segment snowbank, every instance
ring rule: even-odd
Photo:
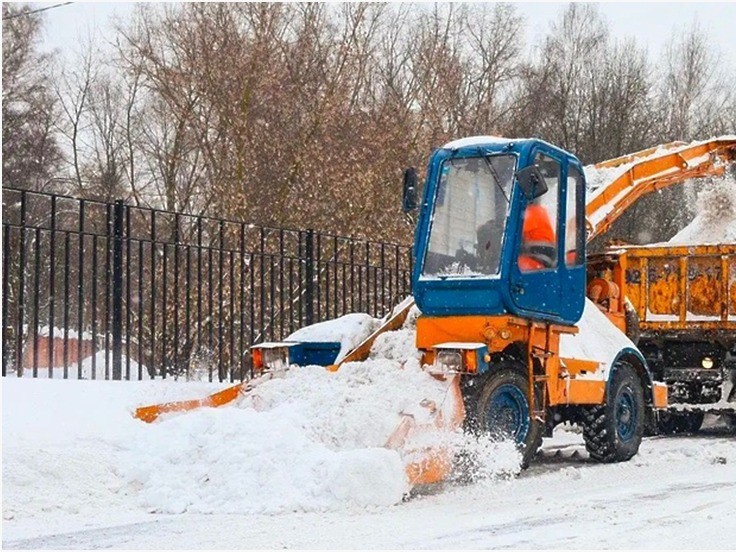
[[[225,407],[164,416],[154,424],[145,424],[131,417],[136,405],[204,396],[223,385],[159,381],[139,382],[92,382],[5,379],[3,383],[4,480],[3,511],[5,519],[17,519],[49,512],[77,513],[103,507],[117,511],[138,510],[175,514],[184,512],[246,514],[297,511],[324,511],[383,507],[400,502],[409,489],[400,452],[384,448],[405,410],[413,412],[425,398],[442,405],[446,398],[446,385],[421,370],[414,346],[416,309],[401,329],[382,335],[375,345],[371,360],[346,364],[335,374],[316,366],[295,368],[258,386],[252,393]],[[483,467],[475,475],[482,477],[513,475],[519,471],[519,456],[512,445],[476,441],[457,434],[436,436],[440,443],[467,447]],[[361,315],[342,327],[362,334],[375,320]],[[360,341],[362,337],[343,331],[345,343]]]
[[[74,513],[96,507],[141,508],[159,512],[241,513],[326,510],[391,505],[400,501],[408,488],[400,453],[382,447],[399,421],[399,411],[426,398],[442,402],[445,387],[421,370],[417,359],[405,363],[379,358],[361,363],[348,363],[336,374],[319,367],[296,368],[258,387],[257,392],[232,406],[216,409],[204,409],[185,415],[171,415],[150,426],[131,417],[135,405],[201,396],[223,386],[158,382],[84,382],[5,379],[3,383],[4,480],[3,511],[6,520],[51,511]],[[370,317],[356,317],[357,323],[349,327],[361,331],[370,324]],[[406,329],[399,337],[413,340],[413,334]],[[41,481],[47,492],[36,492]],[[392,339],[397,348],[401,339]]]
[[[586,298],[584,310],[581,319],[577,324],[579,331],[576,335],[565,334],[561,335],[559,354],[561,358],[573,358],[593,360],[598,361],[601,365],[599,375],[605,376],[619,352],[625,348],[637,349],[630,339],[618,329],[592,301]]]
[[[167,513],[267,513],[298,510],[307,511],[383,506],[398,503],[408,489],[402,461],[398,452],[382,448],[399,419],[400,409],[427,398],[441,402],[443,387],[414,364],[402,368],[394,361],[379,360],[346,365],[335,375],[317,367],[298,368],[257,388],[257,395],[243,400],[238,405],[170,416],[150,426],[132,418],[132,410],[137,405],[186,397],[197,397],[222,386],[156,382],[85,382],[38,380],[5,380],[3,387],[3,482],[3,512],[5,520],[52,511],[75,513],[98,507],[140,508]],[[157,393],[151,393],[153,383],[160,385]],[[178,398],[167,390],[179,389]],[[37,493],[41,483],[46,492]]]
[[[83,359],[81,365],[81,373],[77,362],[70,362],[67,371],[67,379],[100,380],[108,380],[112,379],[113,356],[111,351],[102,350],[91,356]],[[53,378],[64,379],[64,368],[56,366],[51,370],[47,367],[38,367],[36,378],[40,379]],[[152,379],[147,368],[130,358],[130,379],[138,380],[139,370],[143,381]],[[33,367],[23,368],[22,378],[34,378]],[[128,358],[122,354],[122,371],[124,379],[128,368]]]
[[[128,493],[126,479],[120,476],[119,451],[128,447],[139,437],[143,425],[131,416],[136,406],[157,401],[168,401],[204,395],[223,386],[212,384],[172,384],[164,381],[124,382],[24,379],[8,377],[2,379],[3,483],[3,520],[54,512],[69,514],[101,508],[131,508],[136,504]]]

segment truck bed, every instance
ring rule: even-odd
[[[715,339],[727,342],[727,348],[736,342],[736,244],[677,246],[658,245],[654,246],[625,246],[625,287],[624,294],[631,302],[639,318],[642,337],[688,337],[692,339]]]

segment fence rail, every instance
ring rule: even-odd
[[[235,221],[93,200],[3,187],[3,286],[2,305],[3,375],[101,379],[143,379],[153,377],[184,377],[224,381],[245,380],[251,372],[249,346],[260,341],[282,339],[301,326],[357,311],[381,316],[410,291],[411,251],[407,246],[304,230],[266,227]]]

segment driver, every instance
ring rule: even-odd
[[[519,268],[523,271],[531,271],[554,267],[556,263],[556,237],[547,209],[541,205],[540,198],[536,198],[526,207],[522,231],[522,242],[518,262]]]

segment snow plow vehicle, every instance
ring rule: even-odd
[[[575,156],[541,140],[476,137],[451,142],[433,153],[429,162],[414,244],[413,299],[421,312],[416,322],[416,344],[426,370],[447,384],[444,401],[422,403],[425,416],[407,412],[385,446],[401,451],[410,485],[431,484],[449,477],[454,451],[439,447],[417,445],[418,436],[437,431],[464,429],[516,442],[526,465],[555,425],[568,421],[580,423],[590,457],[603,462],[626,461],[637,453],[645,428],[655,424],[654,409],[667,406],[667,386],[655,381],[640,351],[601,310],[586,298],[586,188],[584,170]],[[331,345],[290,341],[257,345],[253,349],[254,368],[259,377],[202,400],[140,408],[135,415],[150,422],[162,413],[223,404],[294,365],[320,364],[336,371],[342,363],[366,359],[372,343],[380,333],[399,326],[412,306],[410,298],[385,320],[384,324],[336,365],[323,354]],[[415,207],[416,171],[406,172],[404,207]]]
[[[411,486],[440,482],[451,475],[456,450],[421,440],[429,433],[460,430],[515,442],[526,465],[555,426],[568,421],[582,426],[585,445],[592,459],[602,462],[626,461],[637,453],[644,433],[655,433],[668,403],[668,380],[673,397],[681,396],[671,377],[673,367],[660,364],[661,348],[653,355],[648,343],[660,343],[663,334],[651,331],[647,297],[658,295],[657,287],[641,287],[641,281],[654,282],[641,250],[619,248],[587,257],[586,246],[642,195],[691,177],[719,175],[733,158],[736,140],[715,140],[687,148],[678,142],[608,162],[606,168],[620,168],[621,175],[598,188],[588,202],[585,171],[576,156],[541,140],[481,136],[452,141],[434,152],[429,161],[415,233],[412,296],[396,307],[369,336],[338,360],[339,343],[293,337],[282,342],[257,344],[251,349],[255,378],[200,400],[139,407],[135,416],[150,423],[162,414],[230,403],[292,367],[318,365],[335,372],[344,364],[366,360],[377,337],[401,326],[415,302],[420,314],[416,321],[416,350],[420,352],[424,369],[446,385],[443,401],[425,401],[406,411],[384,446],[400,451]],[[404,175],[404,211],[417,209],[417,174],[409,168]],[[693,286],[684,278],[698,263],[681,260],[684,252],[676,251],[678,266],[687,268],[667,284],[692,295]],[[708,251],[717,257],[723,282],[732,282],[732,256],[723,249]],[[716,325],[723,335],[733,337],[731,306],[719,307]],[[665,331],[665,343],[681,343],[674,319],[658,329]],[[736,290],[721,283],[721,303]],[[712,354],[714,365],[726,358]]]

